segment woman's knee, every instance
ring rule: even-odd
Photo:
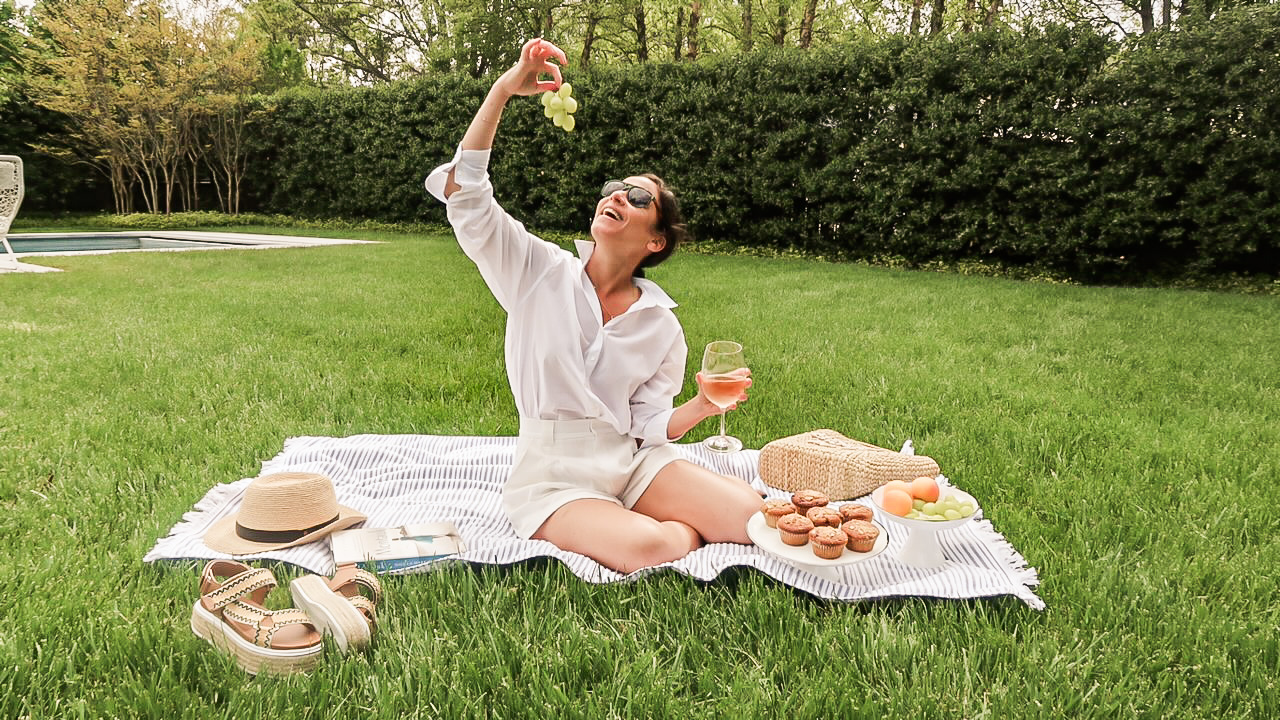
[[[626,541],[627,571],[673,561],[685,556],[700,545],[701,541],[696,531],[684,523],[676,521],[646,523],[633,529]]]
[[[735,492],[734,499],[737,507],[748,508],[753,512],[760,509],[765,497],[764,493],[754,488],[748,483],[744,481],[738,481],[735,485]]]
[[[699,530],[707,542],[726,542],[747,544],[751,542],[745,529],[751,516],[760,510],[763,501],[761,495],[745,482],[735,486],[720,498],[720,503],[713,516],[703,520]]]

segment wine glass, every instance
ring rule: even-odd
[[[706,398],[720,408],[720,435],[709,437],[702,442],[709,449],[715,452],[726,453],[735,452],[742,449],[742,441],[726,434],[726,409],[738,400],[750,381],[746,368],[742,345],[736,342],[720,340],[709,343],[705,349],[702,364],[702,391]]]

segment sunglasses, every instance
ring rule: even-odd
[[[638,209],[644,209],[650,206],[655,200],[654,195],[647,189],[620,181],[606,181],[601,190],[601,197],[605,198],[621,190],[626,190],[626,198],[629,204]]]

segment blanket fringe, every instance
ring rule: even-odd
[[[1043,610],[1047,607],[1043,600],[1033,592],[1033,588],[1038,588],[1040,581],[1038,573],[1004,536],[995,530],[989,519],[976,520],[978,527],[989,532],[993,538],[987,542],[1011,577],[1020,587],[1017,591],[1017,596],[1034,609]]]

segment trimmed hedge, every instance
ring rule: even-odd
[[[665,177],[679,193],[696,238],[763,250],[797,250],[839,257],[895,258],[908,264],[975,261],[1043,270],[1089,281],[1120,282],[1229,275],[1280,276],[1280,102],[1280,6],[1241,9],[1172,32],[1160,31],[1121,45],[1081,28],[991,29],[949,38],[896,37],[804,52],[764,52],[686,63],[602,66],[568,74],[580,102],[575,133],[565,134],[544,118],[536,98],[512,100],[506,111],[490,167],[499,199],[516,217],[543,231],[586,233],[602,180],[651,170]],[[421,187],[428,170],[449,158],[491,82],[458,75],[433,75],[382,87],[287,92],[262,101],[263,115],[251,128],[252,155],[242,208],[294,216],[440,224],[445,212]]]
[[[1021,33],[998,28],[952,38],[892,38],[808,52],[763,52],[690,64],[657,63],[601,67],[569,75],[581,104],[572,135],[553,127],[534,98],[509,103],[490,167],[499,198],[512,213],[534,228],[585,233],[602,179],[653,170],[679,191],[695,236],[741,246],[799,250],[848,257],[900,256],[910,263],[970,260],[1042,268],[1090,281],[1115,281],[1238,273],[1280,275],[1276,236],[1280,231],[1280,102],[1279,8],[1268,6],[1221,15],[1211,23],[1148,35],[1125,47],[1083,29],[1052,27]],[[443,208],[425,195],[421,180],[434,165],[449,158],[491,81],[434,75],[387,87],[283,95],[257,132],[250,193],[264,211],[308,216],[444,222]]]
[[[1093,104],[1075,117],[1078,159],[1093,169],[1079,206],[1080,225],[1096,237],[1086,264],[1155,275],[1210,274],[1229,272],[1277,274],[1280,264],[1280,133],[1280,7],[1242,11],[1182,33],[1160,33],[1128,50],[1110,71],[1098,77],[1089,89]]]

